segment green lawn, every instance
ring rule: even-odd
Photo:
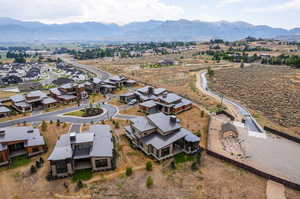
[[[76,171],[75,172],[72,178],[72,182],[76,182],[80,180],[84,181],[88,180],[92,178],[92,170],[90,169],[85,169]]]
[[[64,114],[66,116],[71,116],[84,117],[85,113],[85,111],[81,110],[77,111],[76,111]]]
[[[181,153],[176,155],[175,154],[174,159],[176,164],[181,163],[182,163],[194,160],[194,156],[192,155],[188,155],[184,153]]]
[[[12,159],[12,164],[11,162],[10,168],[13,168],[11,169],[26,165],[30,163],[31,163],[31,159],[29,157],[28,159],[26,155],[22,156],[16,157]]]

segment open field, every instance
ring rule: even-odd
[[[216,91],[244,104],[247,107],[254,111],[254,116],[263,124],[275,127],[277,123],[282,126],[279,130],[288,131],[292,134],[300,135],[300,86],[299,77],[300,71],[296,69],[292,69],[288,67],[280,66],[255,66],[251,67],[247,67],[243,69],[237,68],[233,69],[219,70],[215,70],[215,76],[209,83],[209,87]],[[272,122],[276,124],[272,126]]]

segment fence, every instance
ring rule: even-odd
[[[283,137],[287,139],[295,142],[299,144],[300,144],[300,139],[296,137],[289,135],[286,133],[281,132],[279,131],[266,126],[264,128],[265,132],[266,131],[279,136]]]
[[[207,150],[207,154],[219,159],[223,160],[248,171],[257,175],[265,178],[282,184],[293,189],[299,190],[300,192],[300,185],[289,181],[281,178],[264,172],[250,166],[237,161],[231,159],[214,152],[209,150]]]

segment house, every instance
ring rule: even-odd
[[[153,114],[158,112],[158,107],[156,101],[152,100],[150,100],[139,104],[139,110],[144,113],[149,114]]]
[[[110,126],[106,125],[93,125],[88,132],[76,133],[70,133],[62,135],[60,137],[56,144],[54,149],[48,159],[50,161],[51,173],[52,177],[64,177],[72,175],[76,170],[85,169],[91,169],[94,171],[101,171],[113,169],[115,168],[115,163],[114,146],[113,139]]]
[[[11,110],[5,106],[0,102],[0,118],[4,117],[8,117],[11,113]]]
[[[46,147],[44,139],[40,133],[40,131],[31,127],[6,127],[8,128],[4,128],[0,129],[0,166],[7,165],[9,164],[11,158],[13,158],[19,156],[26,155],[29,157],[37,155],[42,153],[46,151]]]
[[[136,95],[134,92],[130,92],[128,93],[127,93],[120,95],[120,102],[125,103],[129,103],[131,100],[136,99],[137,96]]]
[[[158,110],[163,112],[166,114],[177,114],[184,111],[188,110],[192,108],[192,102],[176,94],[172,93],[166,93],[161,96],[159,96],[156,100],[156,102],[158,106]]]
[[[137,99],[141,102],[144,102],[149,100],[153,100],[157,98],[159,96],[168,91],[165,90],[167,89],[161,88],[155,88],[151,86],[147,86],[142,88],[136,89],[138,90],[134,93],[137,95]]]
[[[107,78],[109,79],[102,81],[106,84],[114,86],[118,88],[120,88],[124,86],[126,81],[128,80],[124,77],[120,77],[122,76],[114,75],[116,76],[113,76],[109,78]]]
[[[68,84],[61,85],[60,87],[49,89],[50,93],[51,96],[59,101],[63,103],[70,103],[78,101],[80,99],[84,99],[88,98],[88,94],[85,89],[85,85],[83,84],[68,83]]]
[[[20,95],[11,96],[10,98],[12,102],[12,107],[16,109],[18,111],[23,113],[27,112],[31,112],[32,110],[32,106],[28,103],[27,103],[25,98],[24,95],[18,94]]]
[[[199,151],[199,146],[200,138],[195,135],[191,132],[186,129],[181,127],[178,120],[175,116],[169,116],[162,113],[157,113],[142,117],[138,117],[130,120],[130,125],[125,128],[127,137],[136,147],[140,149],[146,154],[153,157],[159,161],[169,158],[179,153],[185,152],[183,153],[191,154]]]

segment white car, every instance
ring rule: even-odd
[[[127,104],[132,105],[133,105],[137,103],[137,101],[138,100],[134,99],[132,100]]]

